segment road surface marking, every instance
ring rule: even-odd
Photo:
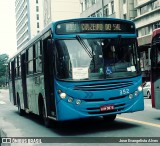
[[[7,104],[3,101],[0,101],[0,104]]]
[[[141,124],[151,126],[160,128],[160,124],[157,124],[146,122],[133,119],[123,117],[119,116],[117,116],[117,119],[128,121]]]

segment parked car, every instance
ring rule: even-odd
[[[146,82],[143,86],[143,90],[144,96],[148,96],[146,97],[151,98],[151,83],[150,82]]]

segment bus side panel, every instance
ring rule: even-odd
[[[10,98],[10,102],[13,104],[14,104],[13,95],[12,82],[12,80],[10,80],[9,83],[9,93],[10,97],[8,98]]]
[[[16,99],[19,97],[21,108],[24,109],[24,102],[23,97],[22,84],[22,80],[20,79],[16,79],[15,82],[15,89],[16,95]]]
[[[34,96],[36,96],[32,98],[35,98],[34,102],[35,100],[35,104],[33,112],[38,115],[39,113],[39,107],[38,103],[39,105],[38,99],[39,101],[39,94],[43,95],[41,96],[44,97],[44,75],[43,75],[37,74],[39,75],[34,76],[34,80],[33,84],[34,90]]]
[[[28,104],[29,108],[28,106],[30,112],[36,113],[36,108],[35,104],[36,102],[36,98],[37,98],[39,97],[35,97],[35,90],[34,83],[34,79],[33,75],[31,75],[27,77],[27,90]]]
[[[44,96],[44,87],[43,82],[44,78],[42,74],[41,76],[39,75],[34,75],[27,77],[27,89],[28,105],[29,111],[33,113],[38,115],[39,113],[39,109],[38,100],[39,94],[43,94],[41,95]]]

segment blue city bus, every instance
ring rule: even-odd
[[[138,53],[138,48],[135,24],[131,21],[109,18],[81,18],[77,19],[64,20],[50,23],[47,27],[34,38],[21,48],[9,61],[9,79],[10,99],[18,108],[19,115],[26,113],[33,113],[42,116],[45,125],[50,126],[50,120],[64,121],[92,117],[102,117],[107,121],[113,121],[116,117],[117,114],[134,112],[144,110],[144,105],[143,94],[141,85],[142,81],[140,66],[140,61]]]

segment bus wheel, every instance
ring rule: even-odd
[[[20,100],[18,96],[17,104],[18,108],[18,112],[20,116],[22,116],[26,113],[25,112],[22,108],[21,110]]]
[[[51,125],[51,120],[47,117],[45,111],[45,107],[43,103],[42,110],[42,116],[44,125],[49,128]]]
[[[111,122],[115,120],[116,116],[116,114],[112,115],[103,116],[103,119],[108,122]]]

